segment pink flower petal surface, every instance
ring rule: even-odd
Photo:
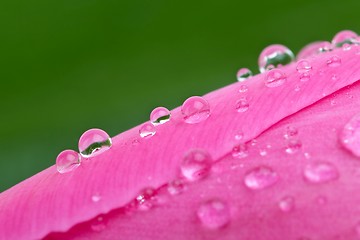
[[[196,124],[184,123],[180,109],[173,110],[171,121],[158,127],[156,135],[148,139],[139,139],[139,126],[113,138],[113,147],[102,154],[85,161],[73,173],[59,174],[53,166],[0,194],[0,239],[37,239],[45,237],[63,239],[85,239],[89,237],[105,239],[187,239],[191,236],[200,239],[313,239],[352,239],[360,210],[356,205],[360,198],[360,194],[356,194],[359,182],[356,177],[359,172],[359,161],[350,153],[339,146],[338,131],[360,108],[356,98],[360,96],[358,81],[360,77],[360,57],[357,53],[359,47],[353,47],[351,51],[337,50],[319,55],[309,59],[313,69],[310,81],[300,82],[295,63],[281,69],[287,74],[286,84],[273,88],[267,88],[264,83],[264,74],[256,75],[245,83],[236,83],[203,96],[210,103],[211,115],[207,120]],[[138,194],[145,187],[157,188],[178,176],[180,163],[184,154],[191,148],[207,149],[216,162],[209,177],[190,185],[186,192],[174,198],[167,204],[149,211],[126,215],[121,208]],[[230,208],[231,222],[221,231],[209,231],[201,226],[195,212],[201,202],[210,198],[224,198]],[[317,184],[304,181],[304,169],[311,161],[320,162],[330,162],[340,174],[331,184],[321,183]],[[257,190],[249,189],[244,182],[245,175],[254,168],[262,165],[270,167],[276,172],[279,179],[267,189]],[[230,153],[237,141],[233,138],[239,131],[243,132],[245,141],[258,137],[256,145],[249,148],[249,157],[235,160]],[[284,129],[289,125],[298,128],[302,145],[300,150],[293,154],[285,154]],[[285,215],[277,206],[278,200],[286,194],[294,197],[297,210]],[[104,214],[106,225],[101,231],[91,231],[92,219],[100,214]],[[236,103],[244,95],[250,107],[244,112],[236,112]],[[341,59],[341,65],[329,67],[327,62],[335,55]],[[259,149],[271,145],[265,157],[259,154]],[[246,94],[238,92],[242,84],[249,85]],[[93,195],[101,196],[100,201],[94,201]],[[340,230],[346,238],[337,235]],[[303,153],[309,153],[310,158],[305,157]],[[53,232],[67,232],[49,234]]]

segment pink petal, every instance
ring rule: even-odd
[[[341,208],[342,203],[353,204],[358,197],[354,196],[354,202],[348,197],[343,200],[342,195],[350,196],[354,186],[354,177],[351,173],[341,174],[342,179],[330,188],[322,187],[323,194],[336,198],[329,211],[309,206],[308,202],[320,189],[306,185],[299,176],[302,162],[294,157],[289,161],[283,158],[283,147],[277,145],[285,120],[273,127],[279,121],[309,106],[330,94],[355,82],[360,79],[360,56],[354,54],[354,50],[346,52],[339,50],[319,55],[310,60],[314,74],[309,81],[302,84],[299,91],[295,91],[299,84],[299,75],[294,64],[283,68],[288,77],[286,83],[276,88],[267,88],[264,84],[264,75],[258,75],[249,80],[247,97],[250,108],[241,114],[235,110],[236,102],[242,96],[238,91],[242,83],[236,83],[206,95],[211,107],[211,116],[205,121],[194,125],[183,123],[180,109],[172,110],[172,120],[158,128],[156,135],[149,139],[140,140],[139,144],[132,144],[138,138],[139,126],[113,138],[113,146],[110,150],[83,163],[76,171],[63,175],[57,173],[54,166],[0,194],[0,229],[2,233],[0,239],[36,239],[41,238],[52,232],[64,232],[77,224],[93,218],[98,215],[121,207],[135,197],[139,191],[145,187],[158,187],[179,175],[181,156],[192,147],[207,149],[215,160],[229,159],[218,163],[214,176],[193,185],[186,194],[179,196],[166,208],[159,208],[147,213],[126,217],[118,210],[106,215],[111,226],[99,232],[105,234],[102,239],[112,239],[120,234],[126,239],[132,236],[161,239],[167,236],[177,236],[180,240],[190,236],[209,238],[233,238],[236,231],[236,239],[243,235],[245,239],[278,239],[280,233],[290,237],[302,230],[302,234],[313,233],[319,229],[319,237],[325,231],[324,224],[338,216],[343,217],[351,211],[355,217],[358,210]],[[244,176],[244,169],[239,169],[236,175],[228,168],[232,161],[239,162],[228,155],[235,143],[234,136],[241,129],[244,134],[244,140],[250,140],[272,126],[271,130],[265,132],[258,140],[274,143],[274,155],[269,163],[277,168],[280,178],[271,191],[263,191],[256,195],[244,187],[242,180]],[[333,150],[328,144],[337,144],[335,137],[327,139],[329,129],[325,127],[324,119],[335,118],[329,125],[337,128],[347,120],[346,112],[352,113],[350,108],[341,106],[345,101],[338,105],[337,111],[327,111],[331,107],[323,105],[327,98],[319,103],[290,118],[292,124],[304,127],[304,131],[312,136],[304,135],[304,146],[321,154],[321,160],[326,156],[337,165],[339,161],[346,162],[339,166],[339,173],[350,171],[348,166],[357,162],[334,158],[335,154],[352,158],[350,154],[338,148]],[[208,197],[218,197],[222,190],[221,196],[230,202],[233,221],[222,233],[200,231],[194,212],[200,200],[199,194],[204,193]],[[292,192],[297,198],[304,214],[294,214],[294,218],[284,217],[274,210],[273,202],[267,200]],[[326,61],[335,54],[342,59],[342,64],[336,68],[328,67]],[[69,237],[76,236],[84,237],[92,232],[85,230],[69,231]],[[348,227],[353,218],[346,221],[336,220],[337,230]],[[248,168],[260,164],[263,159],[258,156],[253,156]],[[92,201],[93,194],[101,196],[101,200],[96,202]],[[311,220],[311,210],[318,210],[317,215]],[[256,233],[263,222],[267,222],[261,232]],[[224,191],[224,186],[232,186],[232,190]],[[177,224],[185,219],[188,224]],[[214,186],[211,190],[204,186]],[[295,191],[302,189],[304,194]],[[335,73],[337,81],[332,80]],[[320,221],[321,217],[329,217]],[[310,144],[305,146],[305,140]],[[327,236],[332,236],[331,230]]]

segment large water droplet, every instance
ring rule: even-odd
[[[241,68],[237,73],[237,79],[239,82],[243,82],[244,81],[250,77],[252,76],[252,72],[249,69],[245,68]]]
[[[355,156],[360,157],[360,114],[357,114],[351,118],[346,124],[343,128],[341,133],[340,134],[340,140],[344,147],[355,155]]]
[[[76,152],[72,150],[64,150],[58,155],[56,159],[56,163],[57,171],[60,173],[66,173],[72,171],[77,168],[80,164],[80,155]]]
[[[237,112],[242,113],[247,111],[249,107],[249,104],[246,98],[243,98],[239,99],[236,103],[236,107],[235,107],[237,111]]]
[[[279,178],[277,173],[271,168],[266,166],[262,166],[253,169],[246,174],[244,180],[245,185],[249,188],[255,190],[263,189],[269,187],[273,185],[277,182]]]
[[[216,199],[212,200],[210,200],[205,202],[201,204],[197,211],[197,215],[203,226],[209,229],[218,229],[225,226],[226,225],[230,222],[230,211],[228,206],[224,201]]]
[[[185,176],[187,180],[192,181],[196,181],[206,177],[209,173],[211,169],[212,164],[212,160],[211,157],[208,152],[202,149],[195,149],[191,150],[185,155],[181,164],[181,169],[183,176]]]
[[[286,212],[291,212],[289,211],[293,210],[294,206],[294,202],[295,202],[294,198],[291,196],[286,196],[284,197],[280,200],[278,205],[281,211]]]
[[[326,162],[315,162],[307,165],[306,166],[304,170],[304,177],[308,182],[315,183],[321,183],[328,182],[334,180],[336,180],[339,176],[338,170],[337,169],[333,164]]]
[[[332,50],[332,46],[330,42],[324,41],[317,41],[319,42],[314,42],[307,45],[303,48],[301,50],[298,54],[297,57],[297,59],[304,59],[310,57],[319,53],[324,52],[330,51]]]
[[[333,67],[339,67],[341,64],[341,58],[335,55],[334,55],[328,59],[326,63],[328,65],[326,66]]]
[[[341,47],[345,44],[352,44],[357,43],[357,39],[358,35],[354,32],[349,30],[343,30],[336,34],[332,40],[332,42],[333,46],[337,47]]]
[[[311,71],[312,67],[309,61],[304,59],[299,61],[298,60],[297,66],[296,68],[299,73],[305,73]]]
[[[267,47],[262,51],[260,55],[258,61],[260,73],[270,69],[274,67],[283,66],[293,61],[294,59],[294,55],[290,49],[285,46],[279,44],[275,44]]]
[[[86,158],[93,157],[102,153],[107,150],[111,147],[112,143],[110,136],[104,131],[100,129],[91,129],[82,134],[81,138],[80,136],[79,145],[79,150],[81,155]]]
[[[184,119],[185,122],[191,124],[198,123],[203,121],[207,119],[210,115],[210,106],[208,102],[203,98],[198,96],[195,96],[188,98],[183,104],[181,109]]]
[[[171,114],[169,110],[167,108],[163,107],[157,107],[151,112],[150,116],[150,120],[153,125],[159,125],[167,122],[170,120]]]
[[[156,134],[156,130],[154,126],[154,125],[149,122],[148,122],[144,124],[140,127],[139,132],[140,136],[143,138],[149,138]]]
[[[276,87],[283,85],[286,81],[287,78],[285,74],[282,70],[278,69],[272,69],[266,73],[265,80],[265,84],[266,86],[271,88]]]

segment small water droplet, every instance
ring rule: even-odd
[[[311,157],[311,156],[307,151],[306,153],[305,151],[304,156],[306,159],[310,159]]]
[[[194,149],[192,150],[191,150],[185,155],[181,164],[181,170],[183,175],[187,180],[192,181],[196,181],[205,178],[209,173],[211,169],[212,164],[212,160],[211,157],[208,152],[202,149]]]
[[[311,77],[310,73],[306,72],[301,74],[300,75],[299,77],[301,82],[305,82],[309,81]]]
[[[286,129],[286,133],[285,131],[284,138],[286,139],[290,139],[296,137],[298,135],[298,131],[295,127],[291,126],[287,126]]]
[[[100,129],[91,129],[82,134],[81,138],[80,136],[79,145],[79,149],[80,153],[83,157],[88,158],[96,156],[102,153],[107,150],[111,147],[112,143],[110,136],[104,131]]]
[[[249,153],[248,154],[248,149],[246,144],[242,143],[243,144],[240,144],[236,146],[232,149],[232,156],[235,158],[245,158],[247,157]]]
[[[334,55],[328,59],[326,63],[328,67],[339,67],[341,64],[341,58],[335,55]]]
[[[155,206],[156,202],[156,197],[157,193],[155,189],[150,187],[146,188],[142,191],[140,193],[136,198],[135,200],[136,204],[138,210],[145,211],[149,210]]]
[[[245,185],[249,188],[255,190],[263,189],[269,187],[273,185],[277,182],[279,178],[277,173],[271,168],[266,166],[262,166],[253,169],[246,174],[244,180]]]
[[[249,107],[249,104],[246,98],[243,98],[239,99],[236,103],[236,108],[237,112],[242,113],[247,111]]]
[[[193,124],[201,122],[207,119],[210,115],[210,106],[209,104],[204,98],[196,96],[195,96],[188,98],[183,104],[181,110],[184,117],[184,120],[186,123]]]
[[[288,139],[287,141],[287,145],[285,151],[286,153],[290,154],[294,154],[296,153],[301,149],[302,145],[301,141],[298,139]]]
[[[142,138],[149,138],[155,135],[156,133],[156,129],[152,123],[148,122],[144,124],[140,127],[139,132],[139,133]]]
[[[270,88],[277,87],[283,85],[286,81],[287,78],[285,74],[282,70],[278,69],[272,69],[266,73],[265,80],[265,85]]]
[[[330,103],[331,107],[332,106],[336,105],[336,100],[331,100]]]
[[[285,46],[279,44],[275,44],[267,47],[262,51],[260,55],[258,60],[259,68],[260,72],[264,72],[267,70],[272,69],[272,68],[286,65],[294,60],[294,55],[290,49]]]
[[[244,85],[241,85],[239,89],[240,94],[241,93],[244,93],[248,91],[248,86]]]
[[[254,146],[258,143],[257,139],[252,139],[250,143],[252,145],[250,146]]]
[[[65,173],[70,172],[77,168],[80,164],[80,155],[76,152],[72,150],[64,150],[58,155],[56,159],[56,163],[57,171],[60,173]]]
[[[296,69],[297,69],[298,73],[306,73],[310,71],[311,71],[312,67],[309,61],[304,59],[299,61],[298,61]]]
[[[91,225],[91,229],[96,232],[100,232],[104,230],[105,230],[106,226],[106,222],[105,224],[104,219],[102,216],[98,216],[100,217],[96,217],[93,221],[92,219]]]
[[[267,150],[265,149],[260,149],[259,152],[260,156],[264,156],[263,157],[267,155]]]
[[[356,33],[352,31],[348,30],[344,30],[337,33],[332,40],[332,42],[333,46],[337,47],[341,47],[345,45],[345,44],[349,44],[348,45],[356,43],[356,38],[358,37]]]
[[[210,200],[205,202],[201,204],[197,211],[197,215],[204,227],[211,229],[218,229],[223,227],[229,223],[230,221],[230,211],[228,205],[224,201],[216,199],[212,200]]]
[[[340,176],[336,167],[330,163],[326,162],[317,162],[313,163],[307,164],[304,170],[304,177],[308,182],[313,183],[322,183],[331,181],[336,179]]]
[[[167,186],[167,190],[170,195],[176,195],[180,194],[184,191],[185,187],[185,185],[183,181],[181,180],[176,180],[169,182]]]
[[[345,125],[342,130],[340,134],[340,140],[343,146],[348,150],[354,154],[355,156],[360,157],[360,114],[357,114],[351,118]]]
[[[339,77],[335,74],[333,74],[331,78],[331,80],[335,81],[339,80]]]
[[[235,135],[235,137],[234,137],[236,141],[242,141],[244,137],[244,133],[242,131],[238,131]]]
[[[237,73],[237,79],[239,82],[243,82],[244,81],[250,77],[252,76],[252,72],[249,69],[245,68],[241,68]]]
[[[167,108],[163,107],[157,107],[152,111],[150,115],[150,119],[151,123],[155,126],[163,124],[169,121],[171,116],[171,113]]]
[[[93,194],[95,195],[92,195],[91,200],[96,203],[97,201],[98,203],[101,199],[101,195],[97,194]]]
[[[284,197],[280,200],[278,205],[281,211],[285,212],[289,212],[293,210],[295,201],[293,197],[291,196],[286,196]]]
[[[332,46],[330,42],[324,41],[317,41],[319,42],[314,42],[309,44],[302,48],[300,52],[297,55],[297,59],[305,59],[322,52],[327,52],[332,50]]]

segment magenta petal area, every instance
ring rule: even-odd
[[[281,68],[287,76],[286,82],[279,87],[267,88],[264,82],[265,73],[255,76],[248,81],[231,85],[203,96],[209,102],[211,111],[209,118],[197,124],[186,124],[179,108],[172,111],[172,119],[167,123],[157,127],[157,134],[148,139],[140,139],[137,127],[114,137],[112,147],[104,153],[84,161],[75,171],[62,175],[53,166],[0,194],[0,239],[37,239],[42,238],[55,239],[191,239],[283,239],[355,239],[356,225],[360,218],[359,195],[356,190],[360,187],[360,161],[339,144],[338,132],[352,116],[359,111],[360,86],[356,83],[360,78],[360,56],[356,54],[359,47],[354,46],[351,51],[337,50],[308,59],[312,67],[310,79],[301,83],[295,64]],[[157,188],[179,176],[182,157],[191,148],[206,149],[215,161],[212,171],[204,180],[189,184],[186,191],[170,199],[167,203],[144,212],[127,213],[122,207],[136,197],[141,190],[147,187]],[[220,198],[227,203],[230,213],[229,222],[217,230],[205,228],[195,213],[200,203],[213,198]],[[259,173],[263,182],[270,178],[273,182],[262,189],[249,189],[243,179],[254,169],[262,166],[273,169],[274,173]],[[333,174],[327,167],[313,170],[327,176],[327,181],[315,183],[306,181],[304,174],[307,164],[327,162],[336,168],[337,174]],[[237,143],[235,136],[241,130],[245,142],[257,137],[257,141],[250,144],[247,157],[240,159],[232,157],[231,152]],[[289,125],[298,129],[298,139],[301,143],[294,144],[283,138],[284,132]],[[278,206],[278,201],[287,195],[295,199],[293,210],[285,213]],[[245,96],[249,106],[246,112],[236,111],[236,101]],[[329,60],[335,55],[342,60],[340,64],[329,66]],[[238,92],[245,83],[249,90],[244,93]],[[296,151],[287,151],[288,147],[296,147]]]

